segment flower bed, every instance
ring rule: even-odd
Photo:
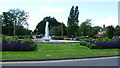
[[[97,43],[92,43],[94,44],[99,48],[120,48],[120,43],[116,42],[99,42]]]
[[[35,50],[36,46],[34,43],[2,43],[2,51],[28,51]]]
[[[84,40],[84,42],[80,42],[80,45],[83,45],[88,47],[92,49],[98,49],[111,48],[120,48],[120,42],[114,42],[116,41],[112,42],[112,40],[111,40],[107,42],[108,41],[104,42],[96,42],[96,40],[92,41],[88,40]],[[111,41],[111,42],[110,43],[110,41]]]
[[[2,45],[2,51],[30,51],[35,50],[37,46],[31,39],[27,39],[19,40],[15,38],[8,39],[4,38],[2,38],[2,42],[3,40]]]

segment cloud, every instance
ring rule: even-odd
[[[35,16],[31,15],[30,14],[30,18],[28,20],[29,25],[29,29],[33,31],[36,27],[37,25],[40,21],[40,19]]]
[[[60,13],[64,11],[64,8],[59,8],[47,7],[40,7],[39,11],[49,13]]]
[[[103,26],[105,24],[107,26],[111,25],[115,26],[118,25],[118,19],[115,19],[110,16],[109,17],[102,19],[95,20],[91,23],[95,25],[93,26]]]

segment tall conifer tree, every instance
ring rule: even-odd
[[[78,32],[77,33],[78,29],[78,25],[79,19],[78,21],[79,13],[78,6],[75,7],[75,9],[73,5],[70,11],[70,14],[68,18],[67,24],[68,28],[67,29],[67,34],[69,37],[73,37],[77,36]]]

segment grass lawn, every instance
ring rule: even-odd
[[[59,58],[72,57],[76,57],[91,56],[96,56],[109,55],[113,55],[118,54],[118,49],[90,49],[86,47],[78,45],[80,44],[78,43],[37,43],[38,47],[36,51],[16,51],[18,52],[12,51],[6,51],[2,52],[2,59],[36,59],[51,58]]]

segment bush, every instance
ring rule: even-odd
[[[115,31],[115,28],[111,25],[112,26],[108,26],[107,29],[106,34],[109,39],[112,39],[114,35]]]
[[[10,40],[9,38],[9,43],[14,43],[18,42],[17,38],[11,38]]]
[[[91,49],[95,49],[96,47],[96,45],[94,44],[92,44],[88,42],[80,42],[80,45],[85,46]]]
[[[85,41],[79,43],[81,44],[79,45],[86,46],[86,43],[88,42],[83,42]]]
[[[70,40],[72,38],[64,38],[64,40]]]
[[[95,39],[91,38],[89,38],[88,41],[95,42]]]
[[[9,39],[5,38],[2,38],[2,42],[5,43],[9,43]]]
[[[27,39],[25,38],[29,39],[31,37],[29,35],[23,36],[22,35],[17,37],[20,39]]]
[[[35,42],[31,39],[24,39],[20,42],[23,43],[33,43]]]
[[[94,42],[117,42],[113,39],[105,38],[99,38],[94,40],[96,41]]]
[[[84,36],[78,36],[77,39],[78,37],[79,41],[82,41],[88,39]]]
[[[30,45],[30,50],[32,50],[32,51],[36,49],[37,48],[37,44],[33,44],[35,45]]]
[[[17,37],[5,38],[3,36],[2,41],[4,43],[13,43],[18,42]]]
[[[88,48],[89,47],[91,49],[96,49],[98,47],[94,44],[89,44]]]
[[[80,36],[76,38],[80,39],[85,39],[87,37],[83,36]]]

